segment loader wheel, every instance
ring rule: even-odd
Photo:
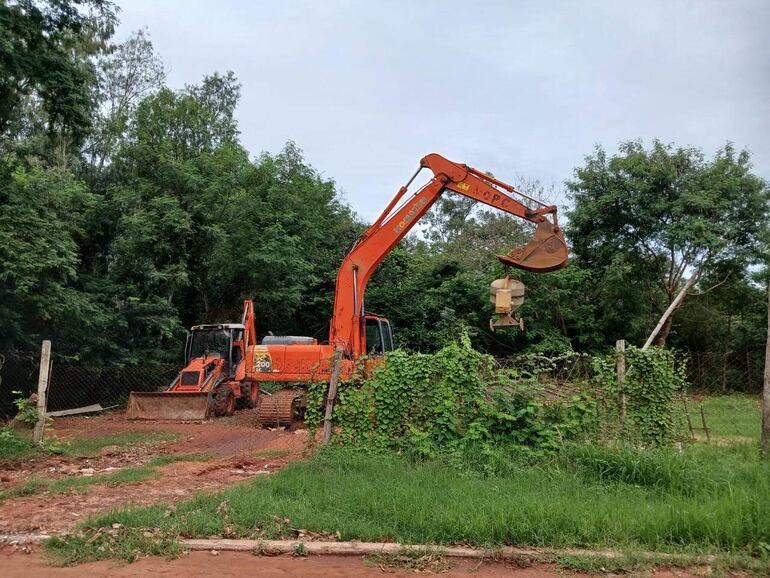
[[[236,399],[230,388],[225,386],[218,389],[214,394],[213,400],[214,404],[214,414],[219,417],[226,416],[232,416],[235,410]]]
[[[236,400],[236,410],[247,409],[252,409],[257,407],[259,395],[259,384],[246,382],[240,386],[241,393]]]
[[[256,383],[251,383],[245,393],[245,404],[247,408],[252,409],[258,406],[259,391],[259,385]]]

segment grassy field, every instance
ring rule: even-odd
[[[705,412],[707,425],[719,441],[740,442],[752,440],[758,441],[760,436],[761,408],[761,401],[759,396],[737,395],[707,397],[702,401]],[[696,427],[701,424],[693,422]],[[691,413],[695,411],[693,406]]]
[[[728,445],[695,444],[682,453],[672,450],[639,451],[583,445],[567,446],[557,458],[532,465],[509,460],[505,475],[485,476],[442,463],[410,463],[395,455],[372,455],[339,450],[321,452],[311,460],[293,465],[267,479],[261,478],[223,492],[202,495],[173,507],[159,506],[121,510],[85,523],[90,527],[156,528],[164,536],[205,537],[215,535],[263,538],[292,537],[296,528],[336,535],[342,539],[438,544],[461,543],[490,546],[508,544],[557,547],[578,546],[693,553],[720,552],[761,557],[770,555],[770,463],[759,460],[755,441]],[[741,436],[758,427],[755,402],[748,398],[731,396],[707,401],[714,435]],[[80,539],[56,543],[52,546],[72,559],[74,549],[83,547]]]

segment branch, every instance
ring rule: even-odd
[[[710,292],[714,289],[722,285],[727,282],[731,275],[731,273],[728,273],[723,280],[704,290],[697,293],[693,293],[690,295],[695,296],[701,296]]]

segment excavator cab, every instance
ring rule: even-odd
[[[381,357],[386,353],[394,350],[394,344],[392,330],[389,320],[383,317],[369,314],[363,318],[364,329],[365,347],[366,354],[371,357]]]

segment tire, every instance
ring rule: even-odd
[[[218,417],[228,416],[232,416],[235,410],[236,400],[235,396],[230,388],[225,385],[223,385],[216,390],[213,397],[214,407],[214,415]]]
[[[253,382],[248,384],[245,393],[243,397],[245,402],[245,407],[251,409],[256,408],[258,404],[259,394],[259,384]]]
[[[241,394],[236,401],[236,410],[249,409],[256,408],[258,404],[259,392],[259,386],[257,383],[249,382],[244,382],[241,386]]]

